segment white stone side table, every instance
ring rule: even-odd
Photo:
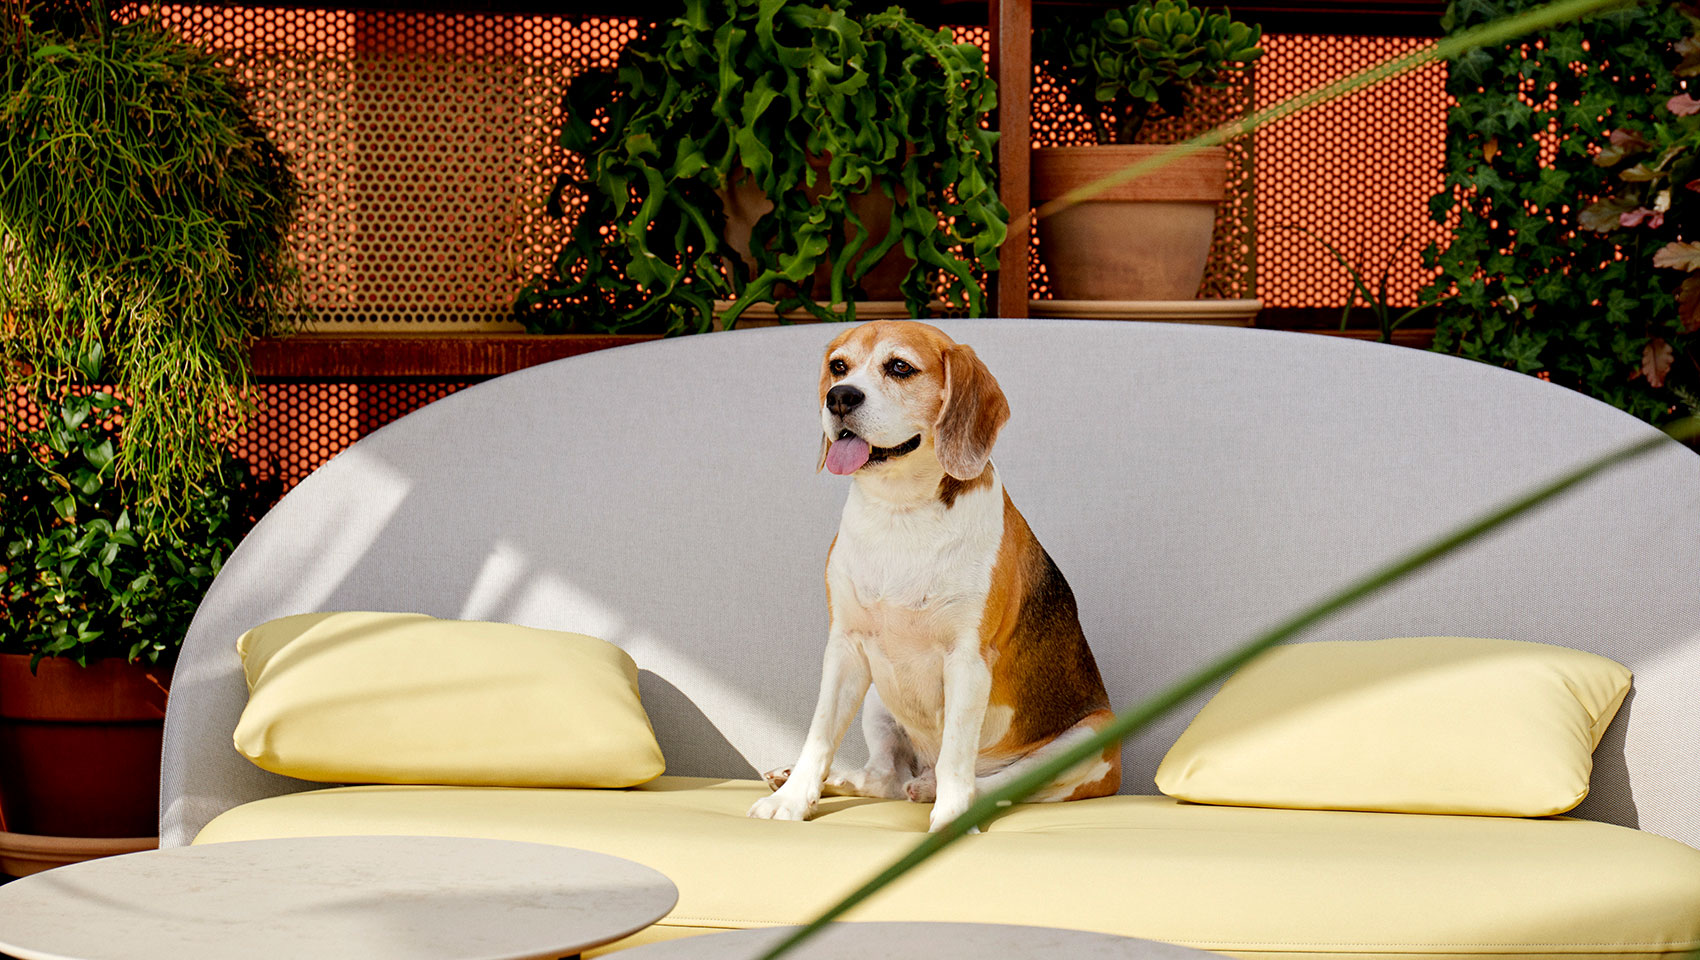
[[[332,956],[370,960],[553,960],[620,939],[648,926],[672,909],[678,894],[670,880],[648,867],[607,855],[561,847],[499,840],[400,836],[347,836],[245,841],[150,851],[78,863],[0,885],[0,953],[27,960],[316,960]]]

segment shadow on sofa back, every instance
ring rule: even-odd
[[[740,777],[792,761],[813,707],[826,624],[821,571],[849,480],[813,472],[819,448],[816,396],[820,352],[837,327],[803,326],[686,338],[597,353],[520,372],[453,395],[366,438],[301,484],[251,534],[211,590],[189,634],[168,717],[163,823],[167,843],[186,842],[208,818],[239,802],[307,786],[249,768],[229,747],[244,693],[232,642],[244,628],[278,615],[317,610],[405,610],[588,632],[622,645],[645,671],[643,691],[673,773]],[[1607,406],[1538,380],[1435,354],[1306,335],[1147,323],[981,320],[940,324],[979,352],[1005,389],[1014,414],[993,455],[1012,497],[1070,582],[1115,704],[1126,705],[1348,580],[1524,488],[1651,428]],[[1643,827],[1700,845],[1700,784],[1678,772],[1700,753],[1700,715],[1690,700],[1700,673],[1700,457],[1672,444],[1315,630],[1309,640],[1435,635],[1491,636],[1563,644],[1613,656],[1637,672],[1637,693],[1607,736],[1585,816]],[[1153,793],[1152,772],[1198,703],[1127,743],[1124,791]],[[840,758],[862,756],[854,730]]]

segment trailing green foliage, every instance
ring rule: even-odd
[[[956,43],[949,29],[926,30],[897,8],[858,17],[840,0],[808,5],[780,0],[686,0],[684,14],[662,27],[651,26],[623,51],[617,73],[580,75],[568,89],[561,145],[584,158],[584,176],[557,178],[549,212],[562,217],[577,198],[577,224],[551,275],[529,285],[517,300],[518,317],[534,332],[607,331],[696,332],[711,329],[713,299],[737,297],[728,325],[752,303],[771,300],[833,318],[816,300],[845,305],[843,319],[853,319],[857,283],[895,246],[913,261],[901,289],[912,315],[925,316],[942,273],[945,296],[979,315],[984,303],[975,270],[995,269],[1008,215],[996,194],[994,135],[980,124],[997,102],[979,47]],[[745,252],[727,241],[722,196],[758,192],[774,207],[756,221]],[[894,199],[888,223],[864,223],[851,201],[869,191]],[[824,290],[813,277],[822,262],[830,265]]]
[[[250,337],[282,331],[295,300],[297,268],[284,240],[298,205],[298,186],[283,157],[254,120],[242,90],[216,56],[186,43],[151,19],[117,24],[93,8],[31,8],[12,2],[0,12],[0,384],[41,389],[75,383],[108,383],[132,403],[115,467],[139,499],[181,516],[226,463],[222,446],[252,408],[248,348]]]
[[[1215,13],[1193,7],[1185,0],[1139,0],[1125,9],[1111,8],[1085,24],[1065,15],[1060,24],[1039,31],[1034,46],[1047,69],[1063,81],[1064,98],[1080,107],[1093,124],[1098,143],[1133,143],[1155,107],[1164,116],[1184,115],[1194,90],[1202,88],[1224,89],[1227,75],[1244,70],[1261,55],[1261,27],[1234,21],[1227,12]]]
[[[1681,270],[1664,269],[1654,256],[1673,241],[1700,234],[1700,205],[1689,188],[1696,122],[1669,109],[1680,79],[1700,72],[1693,24],[1681,5],[1659,2],[1623,7],[1590,20],[1555,26],[1526,41],[1478,49],[1452,62],[1447,89],[1458,102],[1449,114],[1445,190],[1429,202],[1436,222],[1457,221],[1445,250],[1430,246],[1424,261],[1441,272],[1424,296],[1455,293],[1438,320],[1435,348],[1528,373],[1540,373],[1655,423],[1679,410],[1700,410],[1700,321],[1693,306],[1700,284],[1684,284]],[[1447,14],[1454,31],[1531,6],[1527,0],[1455,0]]]
[[[228,556],[278,491],[256,481],[241,462],[225,455],[220,482],[204,484],[191,494],[175,519],[160,506],[134,497],[134,487],[114,478],[122,444],[115,423],[131,415],[125,404],[105,392],[66,395],[44,407],[47,425],[0,450],[0,652],[65,657],[83,664],[106,656],[171,665],[202,596]]]

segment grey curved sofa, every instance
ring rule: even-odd
[[[641,691],[673,775],[742,779],[793,760],[813,704],[826,623],[820,576],[848,481],[818,474],[817,363],[834,326],[800,326],[682,338],[597,353],[518,372],[458,393],[365,438],[295,488],[248,537],[209,591],[186,640],[166,719],[161,842],[185,845],[214,817],[248,802],[321,786],[260,772],[233,751],[230,736],[246,697],[233,640],[248,627],[276,616],[318,610],[404,610],[589,632],[626,648],[641,667]],[[1433,353],[1298,334],[1151,323],[973,320],[939,324],[986,359],[1014,410],[994,455],[1010,492],[1071,584],[1114,704],[1127,705],[1345,581],[1545,478],[1652,429],[1601,403],[1535,379]],[[1700,844],[1700,457],[1673,442],[1315,630],[1306,640],[1464,634],[1541,641],[1595,651],[1631,666],[1636,687],[1597,752],[1592,794],[1574,815]],[[1153,794],[1152,772],[1199,702],[1126,743],[1124,793]],[[840,759],[859,752],[853,731]]]

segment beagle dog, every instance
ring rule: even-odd
[[[829,629],[819,698],[797,763],[765,775],[775,791],[750,807],[749,817],[808,820],[823,794],[934,802],[929,829],[935,832],[968,809],[978,791],[994,788],[1092,734],[1111,719],[1107,694],[1081,629],[1071,588],[1012,503],[989,454],[1010,410],[1000,387],[973,350],[926,323],[879,321],[846,330],[827,347],[820,372],[821,468],[854,479],[826,565]],[[1032,799],[1054,801],[1111,795],[1120,787],[1120,745],[1058,778]],[[863,769],[841,775],[829,765],[859,705],[870,757]]]

